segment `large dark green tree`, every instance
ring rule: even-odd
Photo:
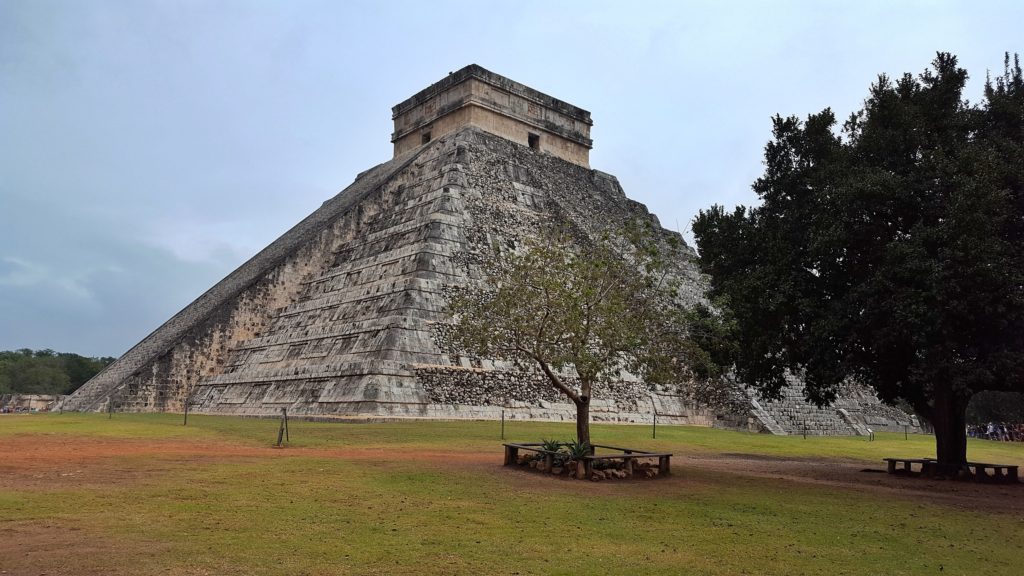
[[[821,404],[832,401],[840,384],[849,379],[872,385],[884,401],[908,401],[935,429],[939,467],[947,473],[962,471],[966,458],[965,411],[972,394],[984,390],[1011,391],[1024,389],[1024,85],[1018,61],[1007,58],[1004,74],[986,84],[984,103],[973,106],[963,96],[967,75],[953,55],[940,53],[929,71],[893,80],[883,75],[872,86],[863,107],[838,130],[833,113],[827,109],[806,119],[774,117],[773,138],[765,148],[765,173],[753,185],[762,205],[728,211],[718,205],[700,213],[693,226],[703,268],[711,277],[713,293],[728,300],[737,323],[740,346],[735,367],[740,380],[771,398],[784,386],[787,370],[803,377],[806,398]]]

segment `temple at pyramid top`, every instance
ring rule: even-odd
[[[466,126],[474,126],[484,131],[589,168],[589,151],[592,147],[590,129],[593,123],[589,112],[473,64],[460,69],[393,107],[394,132],[391,139],[394,144],[394,156],[399,155]]]

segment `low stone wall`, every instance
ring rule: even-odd
[[[60,403],[68,396],[62,395],[45,395],[23,394],[5,394],[0,396],[0,409],[8,409],[12,410],[17,409],[33,411],[50,411],[58,408]]]

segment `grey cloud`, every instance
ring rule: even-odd
[[[696,212],[710,204],[755,203],[749,185],[757,176],[773,113],[805,115],[831,105],[841,118],[859,105],[876,74],[923,70],[937,50],[952,50],[975,76],[970,88],[980,95],[983,70],[1000,66],[1003,51],[1018,37],[1024,6],[1017,2],[915,4],[794,2],[786,4],[567,2],[525,1],[501,8],[464,2],[392,4],[306,0],[276,3],[37,0],[0,1],[0,348],[44,347],[104,355],[119,354],[370,167],[390,158],[390,106],[471,61],[592,111],[595,122],[592,166],[619,176],[628,194],[652,208],[666,226],[686,229]]]

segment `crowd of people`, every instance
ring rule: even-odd
[[[967,431],[968,436],[972,438],[976,438],[1000,441],[1009,441],[1024,442],[1024,423],[1000,423],[990,422],[987,424],[969,425]]]

